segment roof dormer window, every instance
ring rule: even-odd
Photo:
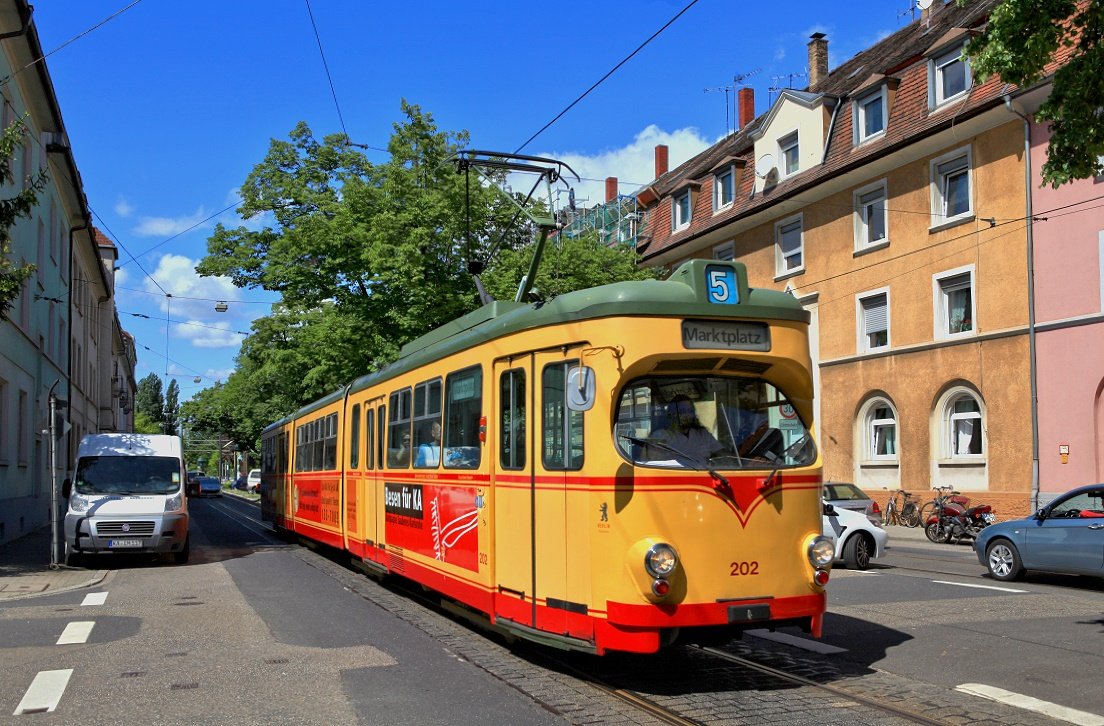
[[[965,94],[972,85],[969,60],[964,54],[964,43],[959,43],[932,57],[929,63],[929,74],[931,102],[932,108],[936,108]]]
[[[687,188],[672,197],[672,231],[678,231],[689,227],[692,214],[691,190]]]
[[[883,135],[886,129],[887,105],[885,85],[859,98],[854,102],[853,109],[855,132],[855,142],[860,144],[868,140]]]
[[[783,177],[789,176],[798,172],[800,163],[799,148],[799,139],[798,132],[796,131],[781,138],[778,143],[781,165],[780,172]]]

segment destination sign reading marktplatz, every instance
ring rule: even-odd
[[[683,347],[689,349],[720,348],[734,350],[769,351],[771,346],[768,326],[762,323],[683,320],[682,331]]]

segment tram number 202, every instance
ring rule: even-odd
[[[731,569],[730,576],[751,576],[759,574],[759,563],[756,561],[741,561],[739,562],[732,562],[730,565]]]

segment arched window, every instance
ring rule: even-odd
[[[870,461],[898,461],[899,450],[897,432],[897,414],[891,402],[884,398],[878,397],[867,402],[861,410],[860,419],[863,459]]]
[[[961,392],[950,398],[945,408],[944,417],[946,437],[945,442],[949,458],[976,458],[985,454],[984,425],[981,407],[976,397],[970,392]]]

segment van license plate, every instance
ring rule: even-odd
[[[110,539],[108,543],[108,548],[137,548],[142,546],[141,540],[137,539]]]

